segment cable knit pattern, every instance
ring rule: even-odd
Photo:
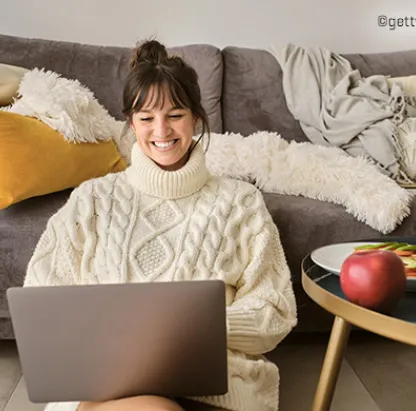
[[[227,305],[229,391],[226,395],[192,398],[212,405],[236,411],[276,411],[278,407],[279,372],[276,366],[265,358],[263,354],[273,349],[291,330],[297,321],[295,300],[289,271],[277,229],[267,209],[260,191],[251,184],[242,181],[210,176],[206,168],[204,154],[198,144],[187,163],[180,171],[168,172],[161,169],[140,151],[136,144],[132,153],[132,164],[126,171],[85,182],[73,191],[67,203],[50,219],[30,261],[24,286],[79,284],[220,279],[226,283]],[[48,404],[47,409],[75,411],[77,403]]]

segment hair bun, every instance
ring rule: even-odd
[[[169,57],[165,46],[159,42],[155,40],[151,40],[140,44],[136,46],[133,52],[132,58],[130,62],[130,66],[132,69],[141,63],[159,64]]]

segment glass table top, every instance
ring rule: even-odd
[[[341,289],[339,276],[328,272],[315,264],[310,257],[309,254],[305,259],[303,265],[303,269],[306,275],[322,288],[334,295],[347,301],[348,301]],[[389,315],[389,316],[412,323],[416,324],[416,290],[415,290],[405,292],[397,307]]]

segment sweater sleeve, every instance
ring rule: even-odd
[[[76,283],[79,276],[81,256],[80,248],[75,246],[77,234],[76,229],[77,225],[74,216],[74,208],[76,205],[76,193],[73,192],[65,205],[55,214],[48,220],[46,227],[39,240],[28,264],[25,278],[23,286],[71,285]]]
[[[255,355],[263,354],[272,350],[285,338],[297,323],[297,317],[296,302],[292,286],[291,276],[282,247],[278,230],[271,217],[266,207],[261,193],[257,190],[255,203],[259,205],[255,217],[249,212],[242,221],[240,236],[248,238],[245,247],[247,251],[247,262],[238,282],[234,301],[227,309],[228,347],[248,354]]]

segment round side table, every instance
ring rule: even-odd
[[[416,346],[416,292],[406,292],[395,310],[389,315],[385,315],[364,308],[349,302],[343,293],[340,285],[339,276],[329,273],[314,263],[309,255],[302,260],[302,286],[308,296],[316,303],[327,311],[332,313],[335,317],[324,360],[313,404],[312,411],[329,411],[332,401],[342,361],[348,342],[350,330],[353,325],[387,338],[411,345]]]

